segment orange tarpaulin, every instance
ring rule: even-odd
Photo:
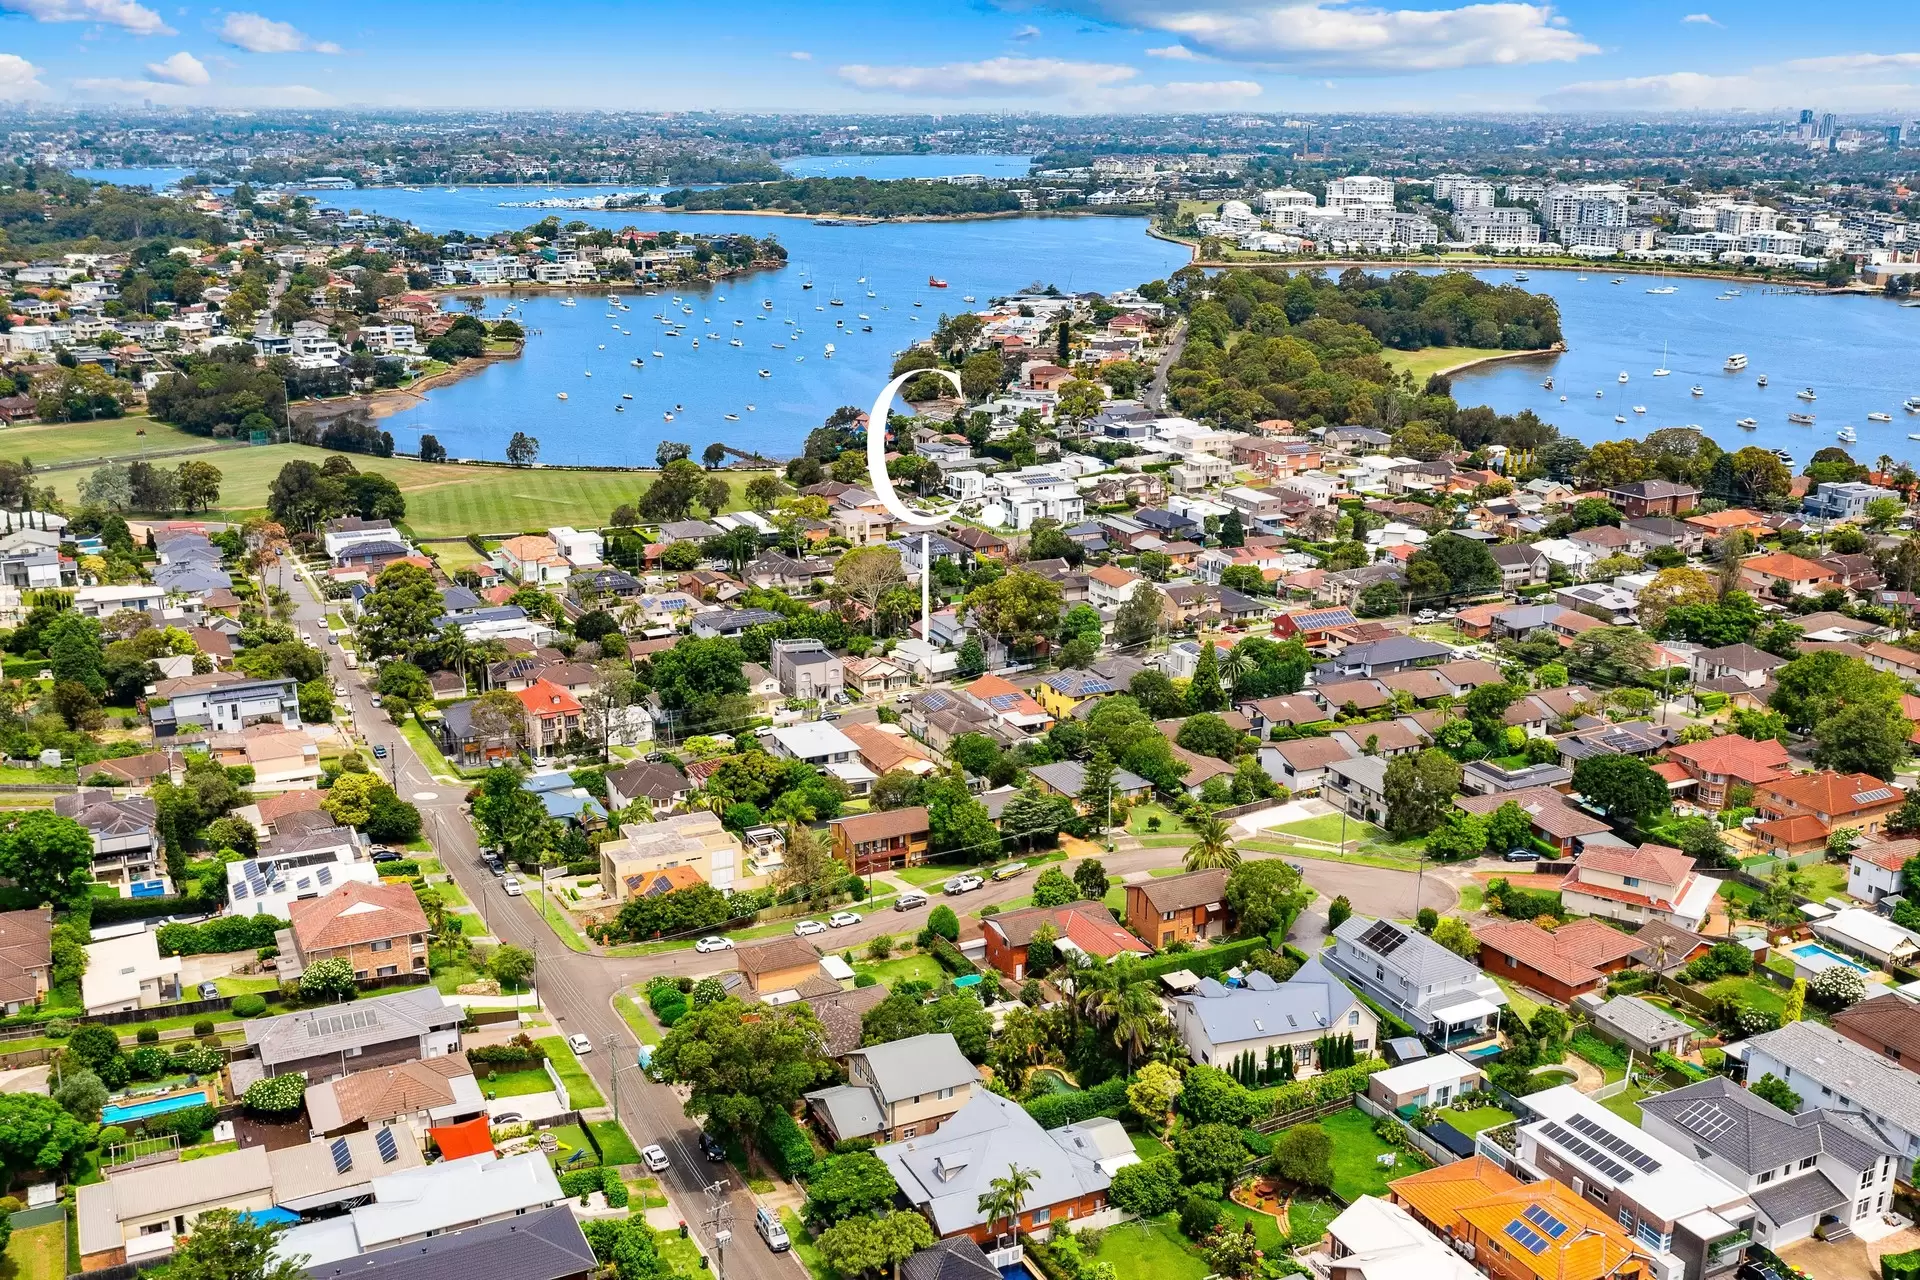
[[[489,1154],[494,1151],[490,1130],[490,1118],[484,1115],[453,1125],[430,1128],[429,1133],[445,1160],[454,1160],[470,1156]]]

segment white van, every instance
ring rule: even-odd
[[[772,1252],[786,1252],[791,1246],[790,1239],[782,1224],[772,1210],[763,1207],[756,1209],[755,1222],[755,1229]]]

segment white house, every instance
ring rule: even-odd
[[[1872,842],[1854,849],[1850,855],[1847,887],[1849,895],[1861,901],[1876,905],[1884,897],[1905,892],[1903,869],[1906,860],[1920,853],[1920,841],[1903,840],[1890,842]]]
[[[1378,1041],[1378,1019],[1357,996],[1316,958],[1311,958],[1285,984],[1259,971],[1248,972],[1244,986],[1230,987],[1205,977],[1192,992],[1176,997],[1171,1004],[1174,1025],[1194,1062],[1206,1065],[1227,1065],[1244,1053],[1253,1053],[1257,1067],[1267,1066],[1269,1056],[1290,1047],[1296,1073],[1303,1077],[1317,1071],[1315,1043],[1323,1037],[1353,1035],[1355,1049],[1363,1058]]]
[[[181,959],[176,956],[160,956],[156,932],[149,928],[140,932],[85,945],[88,966],[82,977],[82,1003],[88,1015],[127,1011],[157,1005],[180,997]]]

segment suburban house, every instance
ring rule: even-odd
[[[535,1208],[522,1215],[458,1229],[402,1248],[380,1249],[327,1264],[310,1265],[305,1269],[311,1280],[466,1280],[487,1271],[525,1280],[588,1280],[600,1267],[570,1206]]]
[[[558,755],[569,739],[585,733],[585,718],[583,706],[568,690],[544,678],[536,678],[526,688],[513,692],[522,706],[526,746],[535,757]]]
[[[156,930],[145,930],[84,945],[88,965],[81,977],[81,1003],[87,1015],[99,1015],[151,1007],[180,998],[181,958],[176,955],[162,956],[158,950]]]
[[[1700,491],[1692,485],[1665,480],[1655,479],[1630,482],[1609,488],[1604,492],[1607,501],[1621,510],[1626,517],[1634,519],[1650,516],[1681,517],[1692,511],[1698,502]]]
[[[1419,1058],[1374,1074],[1368,1078],[1367,1096],[1382,1107],[1396,1111],[1408,1108],[1444,1107],[1461,1095],[1485,1090],[1487,1081],[1484,1071],[1473,1063],[1450,1052]]]
[[[1920,840],[1902,839],[1893,841],[1875,840],[1858,846],[1850,852],[1847,888],[1850,897],[1875,905],[1887,896],[1905,893],[1904,869],[1906,861],[1920,854]]]
[[[1263,769],[1275,782],[1287,787],[1296,796],[1314,794],[1324,785],[1329,765],[1354,758],[1355,753],[1346,742],[1330,736],[1313,736],[1274,743],[1260,748],[1259,758]]]
[[[1661,918],[1687,929],[1698,930],[1715,900],[1722,882],[1695,873],[1695,860],[1670,847],[1648,844],[1630,849],[1614,845],[1591,844],[1585,848],[1579,860],[1561,883],[1562,900],[1569,912],[1635,923]]]
[[[841,694],[845,685],[844,662],[820,640],[812,638],[775,640],[771,642],[770,669],[784,694],[791,698],[829,700]]]
[[[1755,740],[1734,733],[1694,742],[1677,744],[1667,750],[1667,761],[1678,765],[1693,782],[1691,798],[1701,808],[1716,811],[1727,807],[1728,789],[1736,785],[1756,787],[1789,776],[1791,765],[1783,745],[1775,739]]]
[[[229,671],[162,679],[154,686],[155,696],[148,701],[148,716],[157,739],[196,729],[214,732],[236,733],[253,724],[276,723],[288,730],[300,728],[297,682],[291,678],[255,678]]]
[[[859,761],[859,748],[830,722],[810,721],[772,729],[764,739],[771,755],[803,761],[844,782],[854,795],[865,795],[870,789],[876,776]]]
[[[1355,1049],[1363,1058],[1378,1042],[1378,1019],[1359,998],[1314,956],[1283,984],[1258,969],[1247,973],[1244,985],[1229,987],[1212,978],[1202,978],[1195,987],[1171,1000],[1172,1022],[1195,1063],[1226,1067],[1245,1054],[1251,1054],[1257,1067],[1265,1068],[1286,1053],[1298,1077],[1318,1073],[1316,1044],[1324,1038],[1353,1035]]]
[[[333,1136],[348,1131],[407,1123],[419,1133],[436,1124],[455,1123],[487,1114],[486,1099],[464,1055],[447,1056],[374,1068],[307,1087],[306,1100],[310,1130],[318,1135]]]
[[[1209,941],[1231,931],[1231,914],[1225,902],[1226,869],[1220,868],[1173,876],[1155,877],[1125,887],[1125,917],[1128,928],[1158,950],[1177,942]]]
[[[349,881],[324,896],[293,901],[288,907],[295,966],[302,971],[322,959],[345,958],[351,963],[357,980],[407,973],[425,974],[428,969],[428,939],[431,927],[412,887],[407,883],[373,884]],[[287,957],[281,959],[282,976],[289,976]]]
[[[1508,802],[1516,803],[1531,819],[1531,835],[1551,846],[1564,856],[1574,855],[1581,839],[1611,831],[1611,827],[1604,819],[1579,807],[1564,794],[1550,786],[1541,786],[1518,791],[1456,797],[1455,803],[1460,809],[1483,816],[1490,815]]]
[[[1799,1115],[1824,1109],[1857,1112],[1875,1127],[1906,1165],[1920,1155],[1920,1075],[1839,1032],[1810,1021],[1796,1021],[1744,1041],[1747,1078],[1756,1082],[1769,1073],[1787,1084],[1801,1099]]]
[[[1597,1032],[1607,1039],[1627,1047],[1644,1057],[1659,1053],[1683,1054],[1694,1034],[1692,1027],[1659,1007],[1631,995],[1615,996],[1588,1011]]]
[[[1480,944],[1480,967],[1488,973],[1544,994],[1565,1005],[1577,997],[1597,991],[1608,975],[1626,968],[1643,946],[1637,940],[1595,920],[1576,920],[1549,932],[1530,921],[1513,920],[1483,925],[1475,935]]]
[[[1725,1077],[1716,1077],[1646,1098],[1640,1128],[1647,1135],[1688,1153],[1688,1158],[1747,1194],[1758,1213],[1751,1224],[1755,1241],[1775,1250],[1810,1237],[1819,1226],[1839,1224],[1849,1228],[1887,1211],[1903,1155],[1887,1143],[1878,1126],[1854,1110],[1820,1107],[1793,1116]]]
[[[1832,1027],[1838,1033],[1894,1062],[1920,1062],[1920,1007],[1901,995],[1888,993],[1863,1000],[1836,1013],[1831,1020]]]
[[[1656,1273],[1653,1256],[1609,1213],[1554,1178],[1524,1183],[1478,1153],[1465,1160],[1428,1169],[1390,1183],[1391,1197],[1494,1280],[1652,1280]]]
[[[1839,584],[1839,573],[1829,566],[1785,552],[1775,552],[1754,556],[1742,561],[1740,566],[1741,582],[1759,594],[1815,596]]]
[[[1328,1280],[1397,1280],[1401,1277],[1418,1276],[1425,1280],[1479,1280],[1481,1273],[1418,1222],[1405,1208],[1370,1195],[1361,1195],[1327,1225],[1323,1241],[1324,1249],[1307,1255],[1304,1259],[1308,1274]]]
[[[764,1000],[780,993],[793,992],[803,997],[817,993],[824,994],[828,986],[838,991],[838,984],[825,976],[819,952],[803,938],[790,936],[738,948],[734,952],[735,965],[751,996]]]
[[[1770,843],[1768,837],[1789,834],[1790,828],[1773,826],[1797,818],[1811,818],[1820,826],[1822,842],[1833,829],[1846,826],[1869,838],[1884,831],[1886,820],[1904,803],[1905,791],[1865,774],[1839,774],[1828,770],[1815,773],[1787,776],[1755,787],[1754,804],[1759,816],[1766,820],[1753,829],[1762,843]]]
[[[1772,672],[1785,665],[1786,660],[1744,643],[1699,650],[1692,654],[1689,665],[1690,680],[1697,685],[1725,679],[1735,680],[1749,689],[1758,689],[1772,679]]]
[[[386,995],[364,997],[348,1005],[326,1006],[246,1022],[244,1029],[248,1056],[235,1059],[236,1085],[241,1088],[258,1078],[291,1073],[306,1075],[310,1083],[376,1067],[455,1054],[461,1050],[460,1027],[466,1013],[459,1004],[446,1000],[432,986],[421,986]]]
[[[1376,756],[1351,757],[1327,763],[1322,781],[1322,796],[1348,816],[1359,821],[1379,825],[1384,823],[1387,810],[1384,780],[1388,762]]]
[[[0,912],[0,1006],[9,1017],[42,1000],[48,990],[51,965],[51,911],[47,908]]]
[[[88,831],[93,843],[91,877],[103,883],[122,884],[153,879],[163,871],[163,844],[159,833],[155,801],[142,796],[115,798],[110,791],[85,789],[55,796],[53,807],[56,814],[75,820]]]
[[[1029,769],[1029,776],[1044,791],[1078,801],[1085,786],[1085,767],[1079,762],[1069,760],[1047,765],[1034,766]],[[1112,800],[1114,804],[1143,801],[1152,794],[1152,784],[1127,770],[1115,767],[1112,776]]]
[[[1056,952],[1064,956],[1082,955],[1108,961],[1121,953],[1149,956],[1153,949],[1115,922],[1107,908],[1097,902],[1079,901],[1056,907],[1038,906],[1001,913],[983,921],[986,963],[1009,979],[1019,981],[1025,978],[1027,951],[1036,931],[1045,926],[1054,931]]]
[[[638,761],[605,774],[609,809],[620,810],[645,802],[650,813],[655,816],[666,814],[687,801],[694,789],[693,785],[679,769],[663,762]]]
[[[933,1133],[969,1101],[979,1080],[978,1069],[963,1056],[951,1034],[931,1033],[853,1050],[846,1055],[847,1083],[811,1092],[804,1099],[834,1143],[866,1138],[879,1142],[905,1141]]]
[[[1420,1033],[1448,1047],[1488,1037],[1507,998],[1497,984],[1476,966],[1421,933],[1394,922],[1355,915],[1334,930],[1335,946],[1322,957],[1335,973],[1381,1003]]]
[[[1745,1191],[1694,1159],[1691,1143],[1677,1148],[1640,1129],[1571,1086],[1565,1085],[1528,1095],[1528,1108],[1538,1119],[1519,1128],[1518,1162],[1522,1169],[1583,1190],[1594,1203],[1603,1204],[1640,1248],[1654,1256],[1658,1274],[1707,1278],[1730,1275],[1743,1263],[1757,1209]]]
[[[829,825],[832,851],[835,858],[857,875],[918,865],[927,858],[930,829],[928,811],[923,805],[873,812],[835,819]]]
[[[1010,1224],[1035,1237],[1050,1235],[1054,1223],[1104,1225],[1110,1179],[1088,1155],[1077,1149],[1066,1129],[1044,1131],[1020,1104],[984,1090],[973,1091],[967,1103],[932,1135],[879,1146],[874,1152],[888,1167],[904,1200],[928,1219],[937,1237],[965,1234],[981,1245],[994,1242]],[[979,1205],[992,1179],[1003,1177],[1010,1166],[1029,1171],[1032,1181],[1016,1225],[1002,1219],[989,1222]]]
[[[719,816],[703,808],[692,812],[669,816],[655,821],[624,824],[620,837],[599,844],[600,886],[605,901],[616,904],[649,890],[661,872],[685,870],[724,892],[758,885],[746,883],[755,878],[741,867],[742,846],[738,838],[724,827]]]

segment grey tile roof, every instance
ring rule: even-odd
[[[941,1240],[907,1258],[900,1268],[903,1280],[1001,1280],[1000,1273],[970,1236],[959,1235]]]
[[[1437,986],[1449,982],[1469,981],[1485,978],[1479,967],[1424,935],[1396,924],[1395,928],[1404,936],[1404,940],[1388,954],[1382,955],[1363,945],[1360,940],[1377,921],[1372,918],[1354,915],[1335,930],[1335,936],[1365,954],[1373,956],[1389,971],[1405,974],[1416,987]]]
[[[433,1028],[457,1026],[465,1015],[460,1006],[447,1002],[434,987],[426,986],[337,1006],[327,1006],[249,1022],[245,1028],[246,1043],[257,1050],[263,1063],[278,1064],[418,1036]]]
[[[312,1280],[433,1280],[556,1280],[596,1269],[597,1261],[568,1205],[562,1205],[354,1256],[306,1269]]]
[[[1283,985],[1260,972],[1250,973],[1245,987],[1229,988],[1211,978],[1203,979],[1194,993],[1179,996],[1174,1003],[1187,1007],[1198,1020],[1209,1042],[1216,1046],[1298,1032],[1322,1032],[1340,1029],[1348,1011],[1359,1003],[1356,995],[1328,970],[1317,955],[1312,957]]]
[[[884,1127],[884,1114],[871,1089],[849,1084],[834,1086],[805,1094],[805,1100],[825,1114],[830,1128],[840,1141],[871,1136]]]
[[[1077,796],[1085,783],[1085,768],[1080,762],[1064,761],[1054,764],[1031,767],[1028,772],[1067,796]],[[1117,792],[1126,792],[1148,788],[1152,785],[1131,771],[1116,767],[1113,772],[1113,782]]]
[[[939,1090],[979,1082],[979,1072],[961,1053],[953,1037],[946,1033],[930,1033],[866,1047],[852,1056],[864,1059],[882,1098],[889,1103]]]
[[[1750,1197],[1772,1223],[1785,1224],[1827,1212],[1847,1204],[1850,1197],[1838,1188],[1821,1172],[1753,1190]]]
[[[1876,1117],[1884,1117],[1912,1135],[1920,1131],[1920,1077],[1829,1029],[1807,1022],[1796,1022],[1748,1040],[1750,1064],[1754,1053],[1764,1053],[1807,1079],[1830,1090],[1840,1107],[1856,1106]],[[1821,1102],[1796,1080],[1795,1089],[1809,1105]]]
[[[1609,1000],[1595,1012],[1595,1019],[1609,1024],[1625,1035],[1642,1043],[1657,1044],[1691,1031],[1689,1025],[1658,1008],[1633,996],[1619,996]]]

